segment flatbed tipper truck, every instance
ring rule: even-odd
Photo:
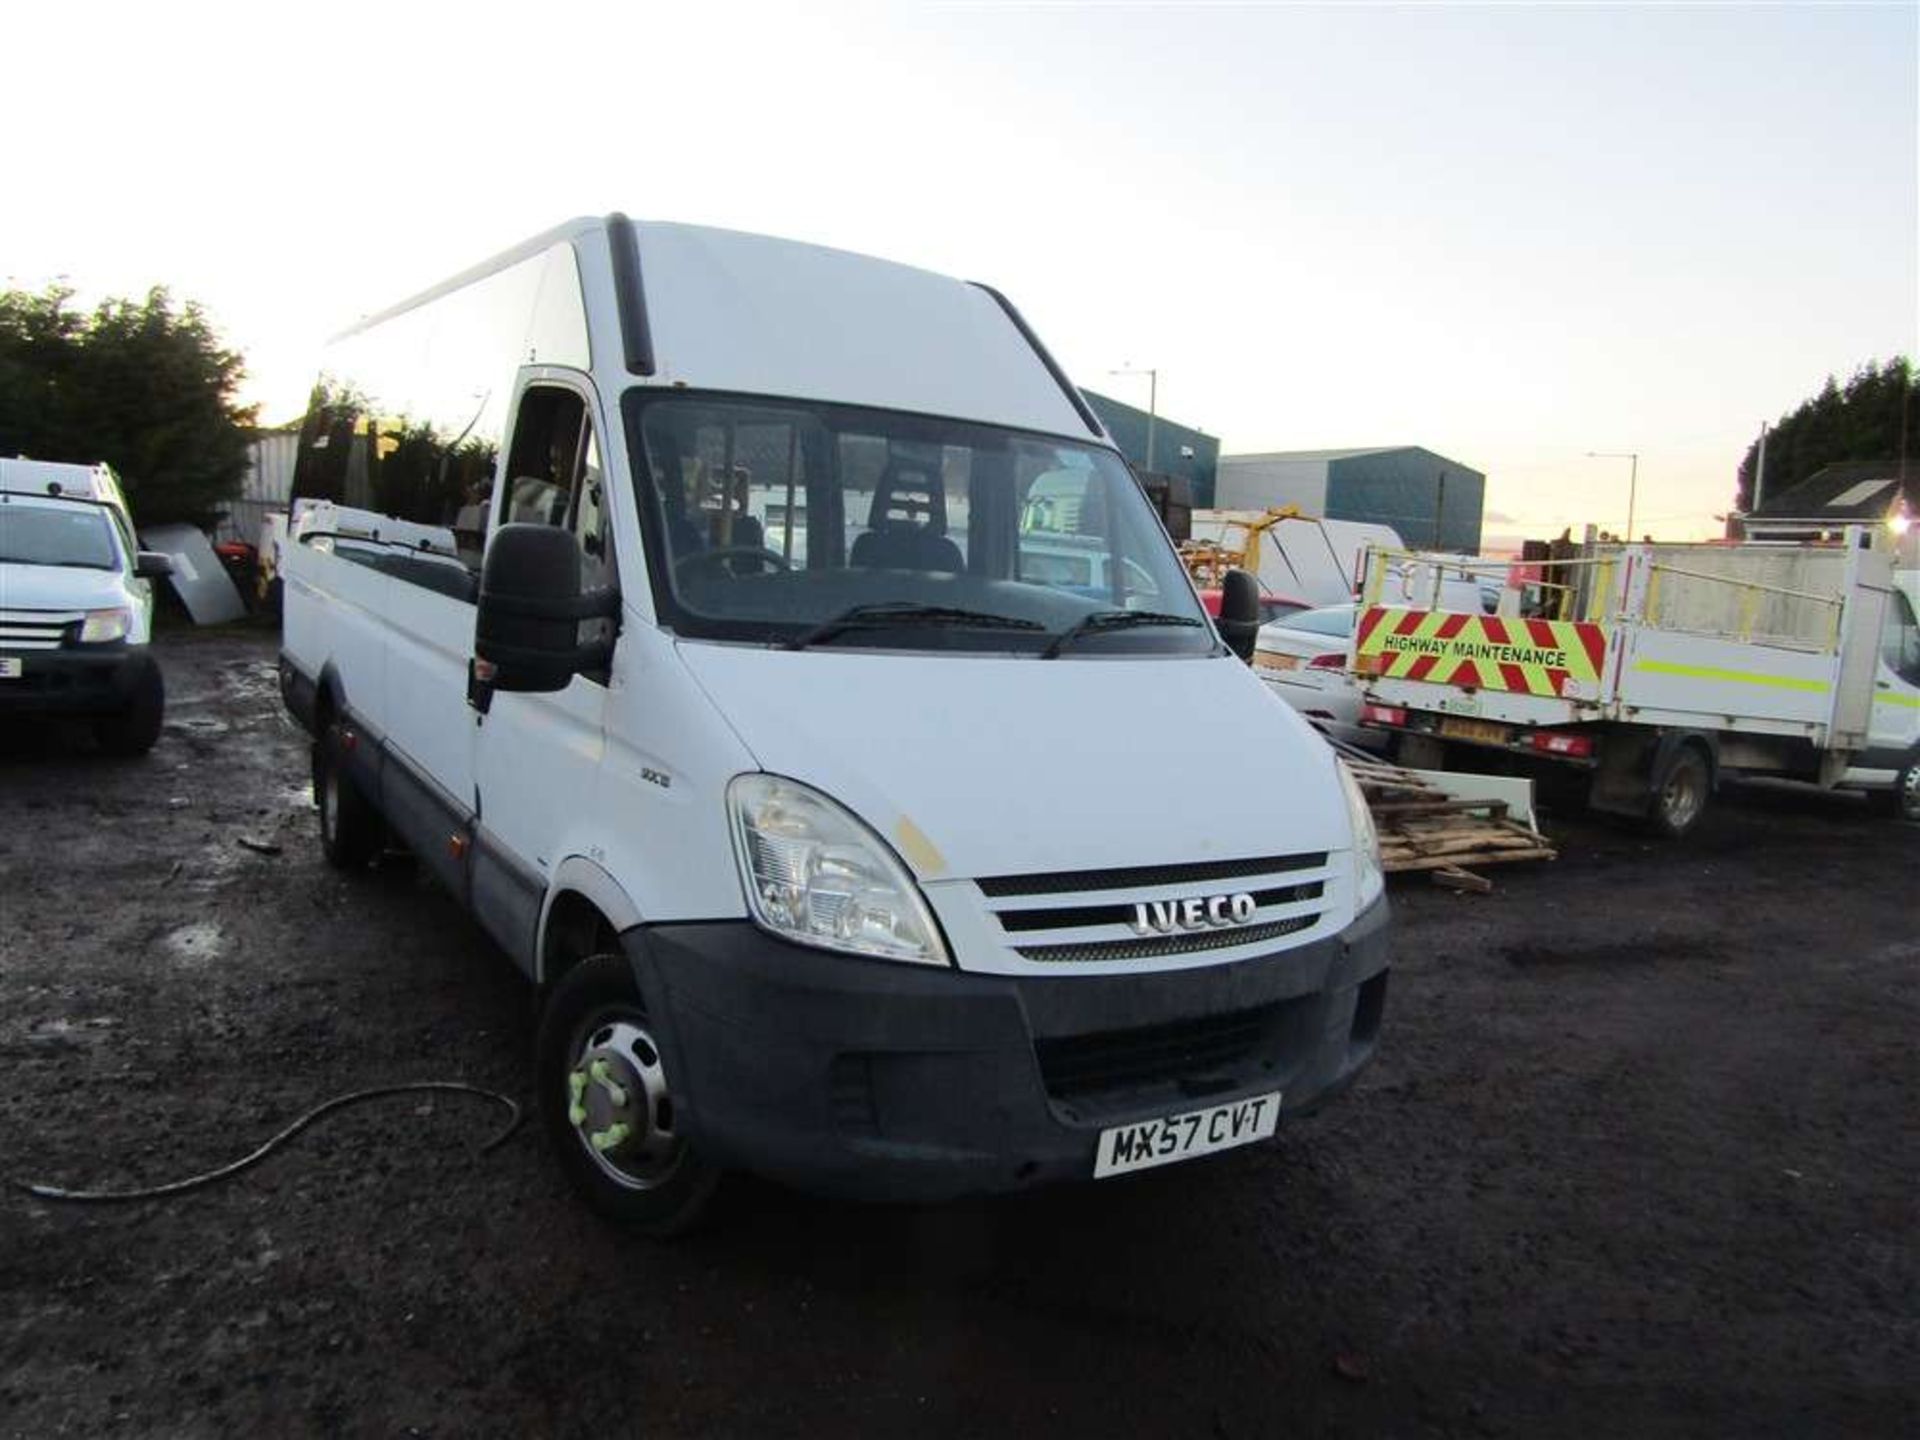
[[[1384,580],[1405,558],[1371,552],[1349,662],[1365,688],[1362,723],[1394,731],[1401,760],[1431,768],[1485,764],[1496,751],[1528,767],[1568,767],[1585,774],[1590,807],[1644,819],[1661,834],[1680,835],[1698,823],[1719,780],[1730,775],[1764,775],[1867,789],[1881,808],[1920,821],[1920,634],[1911,605],[1894,583],[1889,538],[1872,527],[1851,527],[1840,543],[1819,545],[1595,544],[1539,581],[1514,578],[1494,615],[1380,601]],[[1432,593],[1441,593],[1443,570],[1485,568],[1423,558]]]

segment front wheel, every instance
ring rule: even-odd
[[[719,1182],[719,1171],[701,1160],[685,1139],[653,1025],[626,957],[607,953],[584,960],[566,973],[548,998],[535,1051],[537,1102],[564,1171],[587,1203],[604,1216],[644,1234],[662,1238],[686,1232],[699,1221]]]
[[[96,741],[107,754],[124,757],[136,757],[146,754],[157,741],[162,729],[164,713],[164,683],[157,665],[149,665],[142,674],[129,704],[124,710],[96,720],[93,725]]]

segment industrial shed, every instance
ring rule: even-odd
[[[1411,546],[1474,554],[1481,545],[1485,474],[1417,445],[1221,456],[1213,503],[1217,509],[1256,510],[1291,503],[1308,516],[1389,525]]]
[[[1834,537],[1848,524],[1885,524],[1903,535],[1920,515],[1920,473],[1907,474],[1908,467],[1896,460],[1843,462],[1828,465],[1798,483],[1774,493],[1766,493],[1760,505],[1743,519],[1743,531],[1746,539],[1803,542]]]
[[[1136,472],[1189,481],[1193,506],[1206,507],[1214,504],[1215,473],[1219,455],[1219,438],[1161,415],[1152,414],[1093,391],[1082,390],[1082,394]]]

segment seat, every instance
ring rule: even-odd
[[[855,539],[849,554],[849,565],[858,568],[917,570],[958,574],[966,567],[959,547],[946,534],[946,512],[943,480],[936,466],[910,460],[893,460],[886,466],[875,489],[866,531]]]

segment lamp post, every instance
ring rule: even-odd
[[[1587,452],[1588,458],[1628,458],[1631,463],[1630,471],[1629,496],[1626,530],[1622,540],[1630,544],[1633,540],[1634,519],[1635,513],[1637,489],[1637,452]]]
[[[1145,468],[1149,473],[1155,470],[1155,437],[1157,413],[1157,368],[1123,368],[1110,371],[1109,375],[1147,375],[1150,383]]]

